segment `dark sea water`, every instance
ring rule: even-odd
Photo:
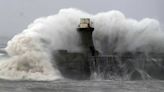
[[[81,81],[65,80],[51,81],[47,82],[39,81],[41,82],[31,81],[11,81],[1,80],[0,83],[0,92],[164,92],[164,81],[117,81],[111,80],[93,81],[89,80]]]

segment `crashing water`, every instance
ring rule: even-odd
[[[58,68],[56,64],[57,61],[53,58],[53,51],[58,50],[67,50],[71,52],[81,52],[82,48],[79,44],[80,40],[79,35],[76,29],[79,23],[79,19],[85,17],[89,17],[93,21],[95,30],[93,33],[93,39],[94,45],[96,49],[102,55],[108,55],[114,52],[118,53],[133,52],[131,53],[139,52],[146,53],[144,54],[151,53],[164,53],[164,32],[160,28],[160,24],[157,20],[149,18],[145,18],[140,21],[128,18],[125,15],[118,11],[112,11],[100,13],[94,15],[75,9],[69,8],[71,9],[61,9],[58,14],[50,16],[37,19],[25,29],[22,33],[18,34],[11,39],[8,43],[5,49],[10,57],[0,60],[0,78],[4,79],[13,80],[53,80],[62,79],[63,77]],[[129,60],[130,63],[133,63],[133,66],[126,66],[126,64],[120,64],[119,69],[120,67],[124,70],[121,79],[130,79],[131,73],[135,71],[140,74],[143,79],[148,78],[146,77],[150,78],[149,74],[144,70],[140,63],[144,63],[140,60],[133,59],[135,60]],[[109,79],[113,79],[113,74],[107,73],[105,76],[100,73],[99,68],[96,72],[92,72],[96,77],[99,72],[101,78]],[[114,74],[114,78],[120,79],[120,76],[116,77],[118,75]],[[112,72],[114,71],[119,72],[115,68]],[[123,63],[123,61],[118,61],[118,63]],[[106,72],[105,70],[101,72]],[[130,69],[130,72],[127,70]],[[128,67],[132,67],[132,69]]]
[[[164,78],[164,74],[162,73],[164,70],[164,65],[163,61],[164,59],[164,55],[156,54],[155,55],[151,54],[149,56],[145,56],[144,53],[140,53],[141,54],[126,54],[119,56],[121,55],[114,55],[94,56],[90,58],[91,64],[91,70],[92,72],[91,79],[108,80],[154,80],[152,79],[163,80]]]

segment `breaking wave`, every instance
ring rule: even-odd
[[[139,51],[147,53],[148,52],[164,52],[164,32],[160,29],[160,25],[158,21],[154,19],[148,18],[143,19],[139,21],[126,17],[125,15],[118,11],[111,11],[107,12],[99,13],[95,15],[89,14],[80,10],[76,9],[68,8],[70,9],[61,9],[58,14],[46,17],[38,18],[24,30],[19,34],[15,35],[8,43],[5,49],[10,57],[4,59],[0,61],[0,78],[12,80],[54,80],[63,78],[57,67],[52,64],[53,58],[53,51],[62,49],[74,52],[79,52],[83,49],[79,44],[80,40],[78,32],[76,30],[81,18],[85,17],[89,18],[93,21],[95,30],[93,33],[93,39],[95,47],[101,54],[108,54],[112,52],[120,52],[118,53],[127,52],[134,52]]]

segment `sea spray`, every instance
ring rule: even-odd
[[[108,54],[112,52],[136,52],[163,52],[164,50],[164,40],[162,40],[164,37],[164,32],[160,29],[160,25],[158,21],[154,19],[146,18],[139,21],[132,19],[126,18],[121,12],[117,11],[108,11],[110,12],[102,13],[98,14],[93,17],[94,20],[93,21],[95,29],[93,36],[95,46],[99,52],[101,52],[105,54]]]
[[[58,70],[52,67],[51,60],[51,55],[49,54],[50,52],[43,46],[44,44],[44,42],[40,40],[42,38],[37,35],[33,35],[35,34],[31,32],[30,35],[27,33],[23,33],[15,36],[12,40],[8,42],[8,46],[6,48],[7,51],[10,57],[10,58],[3,61],[1,61],[0,66],[1,71],[0,72],[0,77],[6,79],[13,80],[17,80],[21,79],[26,80],[53,80],[61,78],[60,74]]]
[[[39,18],[35,20],[32,24],[29,25],[27,29],[25,29],[22,33],[18,34],[11,39],[8,43],[6,48],[5,48],[10,58],[1,61],[0,64],[0,78],[12,80],[21,80],[19,79],[26,80],[52,80],[61,79],[62,77],[56,66],[55,64],[54,66],[53,54],[52,54],[54,50],[58,50],[62,49],[66,50],[80,52],[81,48],[78,44],[79,40],[79,36],[76,30],[76,28],[79,22],[80,16],[77,15],[81,13],[81,16],[90,16],[79,10],[73,9],[62,9],[58,14],[46,17]]]
[[[31,24],[21,33],[13,37],[8,43],[6,49],[10,58],[0,61],[0,78],[12,80],[21,80],[19,79],[28,80],[51,80],[60,79],[62,76],[59,71],[57,67],[53,67],[52,62],[54,62],[53,57],[53,51],[62,49],[74,52],[81,52],[82,48],[79,44],[80,40],[79,35],[76,29],[77,28],[81,18],[86,18],[84,17],[90,18],[93,23],[95,30],[93,33],[93,40],[95,47],[99,52],[101,54],[109,54],[112,52],[117,52],[121,53],[126,52],[135,52],[139,51],[147,53],[148,52],[164,52],[164,32],[160,29],[160,25],[158,21],[154,19],[147,18],[139,21],[132,19],[126,18],[121,12],[117,11],[112,11],[101,13],[95,15],[89,14],[79,10],[70,8],[71,9],[64,9],[60,10],[58,14],[50,16],[37,19]]]

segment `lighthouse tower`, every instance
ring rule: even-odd
[[[92,23],[89,18],[81,18],[80,21],[80,23],[77,29],[78,33],[79,32],[81,40],[80,45],[82,46],[83,50],[83,52],[86,54],[90,54],[88,55],[94,56],[95,54],[95,49],[93,44],[92,33],[94,30],[93,26],[92,28]]]

